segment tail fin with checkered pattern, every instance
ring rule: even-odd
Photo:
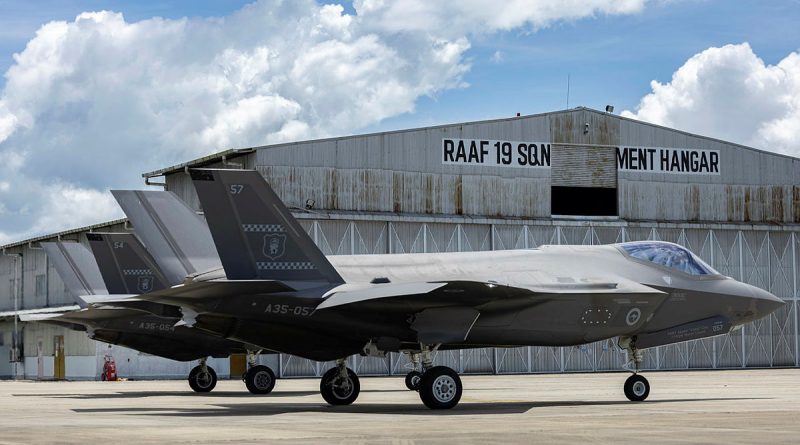
[[[89,233],[87,236],[92,252],[96,259],[108,291],[112,294],[143,294],[163,289],[169,287],[167,281],[154,260],[134,234],[128,233]]]
[[[253,170],[233,170],[197,169],[191,171],[191,176],[217,249],[228,279],[235,280],[261,279],[287,282],[317,282],[321,284],[339,284],[345,282],[260,174]]]

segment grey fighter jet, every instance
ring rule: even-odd
[[[87,234],[94,256],[83,245],[76,243],[42,243],[43,248],[70,291],[83,309],[73,312],[27,316],[30,320],[54,324],[85,332],[93,339],[132,348],[147,353],[179,361],[201,360],[201,364],[192,369],[188,378],[190,387],[196,392],[209,392],[216,386],[217,377],[213,369],[204,365],[207,357],[226,357],[231,354],[245,351],[243,344],[177,325],[181,315],[177,308],[144,301],[131,303],[126,309],[103,303],[126,294],[138,294],[166,288],[166,280],[136,237],[127,233]],[[275,382],[274,374],[267,368],[264,375],[256,379],[257,384],[247,384],[248,390],[258,395],[271,392]],[[97,307],[89,307],[90,303]]]
[[[336,360],[338,364],[323,375],[320,386],[322,397],[333,406],[355,402],[360,388],[358,376],[346,367],[344,357],[354,354],[381,356],[390,351],[407,353],[417,368],[406,377],[408,388],[418,390],[423,403],[432,409],[452,408],[459,402],[463,388],[457,372],[445,366],[432,366],[432,353],[437,350],[480,347],[543,346],[571,346],[617,337],[619,345],[627,351],[635,373],[625,381],[624,394],[632,401],[646,400],[650,389],[648,381],[638,373],[643,348],[724,334],[735,327],[768,315],[784,303],[768,292],[721,275],[688,250],[676,244],[650,241],[596,246],[544,246],[537,249],[462,253],[324,256],[257,171],[197,169],[190,172],[224,270],[212,270],[187,277],[183,284],[137,297],[143,300],[179,306],[187,325],[245,343],[321,361]]]

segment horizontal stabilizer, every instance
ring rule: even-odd
[[[197,301],[217,299],[223,299],[227,297],[246,296],[255,296],[263,294],[270,294],[280,292],[289,292],[295,290],[280,282],[260,280],[249,281],[231,280],[210,280],[212,281],[189,282],[188,284],[175,286],[171,288],[147,294],[136,296],[141,301],[149,301],[166,304],[181,305],[190,301]]]
[[[24,322],[39,321],[43,321],[57,318],[61,317],[64,313],[48,313],[44,314],[19,314],[19,320]]]
[[[138,297],[138,295],[86,295],[81,297],[85,302],[91,305],[112,305],[118,302],[141,301]]]

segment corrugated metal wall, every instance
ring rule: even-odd
[[[31,309],[45,307],[67,306],[75,304],[73,297],[67,293],[63,283],[55,269],[48,261],[44,252],[35,242],[33,246],[25,245],[8,248],[5,255],[0,255],[0,311],[9,311],[14,309],[15,305],[13,282],[16,277],[22,276],[21,287],[18,291],[17,303],[20,309]],[[89,247],[85,233],[72,233],[61,237],[65,241],[78,241]],[[128,231],[123,224],[117,224],[104,227],[98,230],[109,232]],[[24,257],[20,260],[12,254],[22,253]]]

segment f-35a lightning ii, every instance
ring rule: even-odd
[[[215,371],[204,363],[207,357],[226,357],[232,353],[245,352],[243,344],[178,325],[181,315],[177,308],[150,302],[131,302],[126,309],[103,303],[105,301],[167,288],[167,281],[137,238],[130,233],[89,233],[88,237],[92,252],[81,244],[60,242],[42,243],[43,248],[70,292],[82,308],[78,311],[55,314],[28,315],[25,321],[37,321],[64,326],[74,330],[87,332],[90,338],[112,344],[125,346],[142,352],[180,361],[200,360],[201,364],[192,369],[188,378],[190,387],[197,392],[210,392],[218,382]],[[268,367],[255,365],[249,368],[250,379],[245,381],[248,389],[253,394],[268,394],[274,386],[276,377]]]
[[[617,337],[619,346],[627,351],[634,371],[624,384],[624,394],[632,401],[645,401],[651,388],[647,380],[638,373],[644,348],[724,334],[733,328],[765,316],[784,304],[771,293],[722,275],[685,248],[675,244],[652,241],[593,246],[548,246],[527,250],[451,253],[333,256],[325,257],[257,171],[198,169],[190,172],[224,270],[213,270],[188,276],[182,284],[136,298],[181,307],[184,324],[241,342],[320,361],[336,360],[337,364],[323,375],[319,388],[324,399],[332,405],[350,404],[359,396],[358,376],[346,367],[344,358],[354,353],[381,357],[388,352],[407,352],[416,368],[405,378],[409,388],[418,390],[422,402],[432,409],[453,408],[462,395],[462,381],[452,368],[432,365],[432,353],[437,350],[483,347],[542,346],[571,346]]]

